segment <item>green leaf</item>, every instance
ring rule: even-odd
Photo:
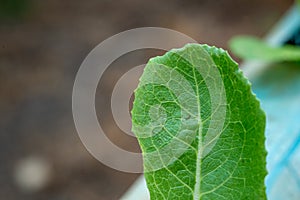
[[[135,98],[132,113],[133,131],[137,137],[143,153],[145,178],[152,200],[167,199],[193,200],[204,199],[266,199],[264,181],[266,174],[266,152],[264,146],[265,113],[261,110],[259,102],[251,91],[249,82],[244,78],[237,65],[224,50],[199,44],[188,44],[184,48],[171,50],[163,56],[152,58],[146,66],[138,87],[135,92]]]
[[[273,47],[262,41],[254,37],[248,36],[237,36],[232,39],[229,44],[231,50],[236,56],[246,60],[260,60],[276,62],[281,61],[299,61],[300,59],[300,48],[294,46],[288,45],[280,47]]]

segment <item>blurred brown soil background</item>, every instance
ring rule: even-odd
[[[72,0],[0,0],[0,109],[1,113],[0,126],[0,199],[11,200],[35,200],[39,199],[48,200],[108,200],[119,199],[138,175],[121,172],[108,168],[96,160],[89,154],[80,141],[74,126],[71,107],[71,98],[73,82],[80,65],[85,57],[96,45],[110,36],[128,29],[147,26],[156,26],[170,28],[184,33],[194,38],[199,42],[217,46],[227,49],[227,42],[233,36],[239,34],[265,35],[268,31],[292,4],[293,0],[222,0],[214,1],[208,0],[192,1],[167,0],[163,1],[155,0],[148,1],[134,0],[123,1],[91,0],[86,1]],[[101,79],[97,93],[96,103],[100,121],[109,137],[114,143],[127,150],[138,152],[139,148],[135,139],[124,134],[115,124],[110,109],[110,98],[113,87],[117,80],[127,71],[134,66],[145,63],[151,56],[163,54],[154,50],[146,50],[133,52],[121,57],[105,73],[105,78]],[[42,176],[46,177],[34,186],[26,186],[27,182],[20,180],[24,166],[28,166],[28,162],[39,169]],[[32,176],[38,175],[37,169]]]

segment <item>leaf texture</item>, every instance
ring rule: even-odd
[[[138,87],[135,92],[135,98],[132,113],[133,131],[137,137],[143,153],[145,177],[150,194],[152,200],[169,199],[191,200],[206,199],[266,199],[264,181],[266,174],[266,153],[264,145],[265,113],[261,110],[259,102],[253,94],[248,81],[239,70],[237,65],[230,57],[227,52],[221,49],[198,44],[188,44],[181,49],[174,49],[161,56],[150,59],[146,66]]]

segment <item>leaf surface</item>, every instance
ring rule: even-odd
[[[133,131],[137,137],[143,153],[145,177],[150,194],[152,200],[165,199],[182,199],[187,200],[210,199],[266,199],[264,181],[266,174],[266,152],[264,146],[265,113],[261,110],[259,102],[251,91],[249,82],[244,78],[237,65],[224,50],[206,45],[189,44],[181,49],[174,49],[162,56],[150,59],[146,66],[138,87],[135,92],[135,98],[132,113]]]

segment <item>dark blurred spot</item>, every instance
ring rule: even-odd
[[[24,16],[28,10],[30,6],[30,1],[28,0],[0,0],[0,19],[3,18],[20,18]]]
[[[286,44],[291,45],[300,46],[300,28],[291,36],[292,37],[288,39],[285,43]]]

